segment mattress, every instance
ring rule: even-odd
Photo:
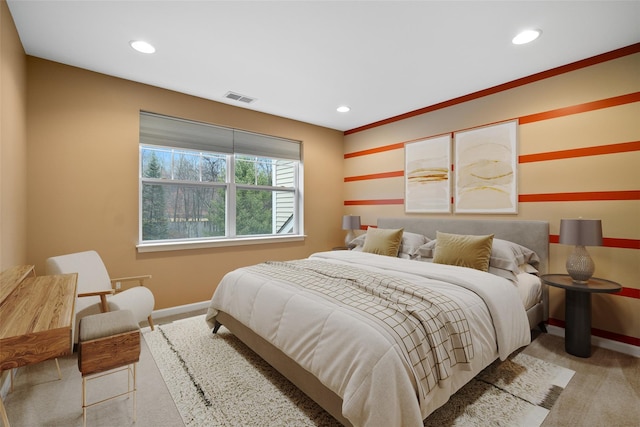
[[[540,278],[536,275],[524,272],[517,275],[517,281],[516,286],[525,310],[527,310],[539,303],[542,297],[542,283]]]

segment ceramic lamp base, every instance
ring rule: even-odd
[[[568,273],[575,283],[586,283],[592,277],[595,270],[595,265],[589,254],[584,246],[577,245],[571,255],[567,258],[566,267]]]

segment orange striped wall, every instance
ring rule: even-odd
[[[374,225],[380,216],[405,216],[464,217],[547,220],[550,224],[550,272],[564,272],[564,261],[572,248],[558,244],[559,223],[561,218],[580,217],[603,219],[604,246],[589,249],[596,264],[596,276],[619,282],[624,286],[619,294],[593,296],[593,334],[640,347],[640,119],[640,43],[631,46],[511,82],[482,91],[345,132],[344,177],[345,213],[361,215],[363,224]],[[518,215],[405,214],[404,209],[404,144],[416,140],[513,119],[519,119],[518,191]],[[551,325],[564,326],[564,294],[562,290],[551,288]]]

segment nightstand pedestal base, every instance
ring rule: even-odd
[[[580,357],[587,358],[591,356],[591,294],[586,292],[575,291],[567,289],[565,297],[565,349],[567,353]]]

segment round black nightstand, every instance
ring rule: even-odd
[[[591,293],[614,293],[620,291],[622,286],[615,282],[603,279],[595,278],[589,279],[587,283],[575,283],[568,274],[546,274],[541,276],[541,280],[548,285],[565,289],[565,350],[570,354],[580,357],[590,357],[591,353]]]

